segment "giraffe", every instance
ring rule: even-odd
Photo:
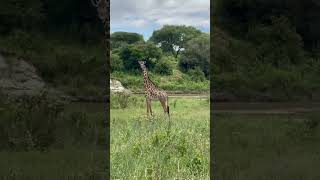
[[[149,111],[152,116],[151,101],[154,99],[158,99],[163,107],[164,113],[167,113],[170,119],[168,100],[168,96],[167,93],[163,90],[157,87],[156,86],[150,79],[148,75],[148,73],[145,63],[146,65],[146,61],[138,61],[143,72],[144,82],[144,86],[146,99],[147,109],[147,115],[149,115]]]

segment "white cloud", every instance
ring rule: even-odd
[[[111,28],[113,27],[117,28],[122,27],[138,27],[142,28],[152,26],[161,26],[165,24],[179,24],[190,25],[198,27],[202,27],[208,29],[210,25],[209,19],[210,13],[210,0],[111,0]]]

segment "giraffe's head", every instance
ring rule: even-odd
[[[146,70],[146,64],[145,66],[146,62],[147,61],[143,61],[139,60],[138,63],[139,63],[141,68],[143,69],[141,70]]]

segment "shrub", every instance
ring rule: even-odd
[[[58,118],[64,107],[63,103],[56,101],[52,99],[44,92],[37,96],[23,96],[16,99],[7,99],[6,103],[7,105],[4,111],[0,115],[0,129],[1,149],[22,150],[31,150],[35,149],[40,150],[44,150],[54,143],[55,139],[54,135],[56,127],[55,122]]]
[[[255,43],[257,46],[258,53],[257,58],[263,63],[269,63],[277,67],[286,67],[291,64],[298,64],[302,62],[303,56],[303,45],[301,36],[299,35],[291,25],[286,17],[282,16],[278,17],[270,17],[271,25],[259,25],[251,29],[248,33],[248,39]]]
[[[163,75],[172,75],[173,71],[171,66],[170,66],[169,62],[165,61],[166,60],[162,60],[158,62],[155,66],[155,72],[160,74]]]
[[[125,32],[115,32],[111,34],[110,39],[110,43],[111,49],[120,48],[118,47],[124,46],[128,44],[132,44],[141,41],[139,42],[144,42],[143,36],[137,33]]]
[[[206,77],[209,77],[209,73],[210,53],[210,42],[209,35],[205,34],[202,35],[196,38],[190,40],[187,44],[184,51],[181,54],[181,56],[179,60],[179,64],[178,64],[181,71],[186,72],[197,67],[198,67],[202,70]]]
[[[188,72],[188,73],[193,81],[204,81],[206,79],[205,76],[204,72],[199,68],[201,67],[197,67],[194,69],[190,69]]]
[[[125,93],[116,93],[111,96],[111,108],[117,109],[119,108],[123,109],[127,107],[128,107],[129,103],[129,95]]]
[[[115,54],[111,52],[111,71],[121,71],[123,68],[123,63],[122,58],[121,60],[118,54]]]
[[[151,70],[153,69],[155,64],[156,64],[156,60],[160,59],[162,57],[162,53],[161,49],[152,43],[138,43],[130,45],[121,48],[121,49],[119,53],[120,58],[123,60],[123,63],[125,70],[134,72],[139,70],[140,68],[139,63],[138,65],[138,60],[142,60],[146,61],[146,66]]]
[[[40,41],[38,35],[36,34],[31,34],[20,30],[16,30],[12,32],[5,38],[5,40],[6,46],[2,48],[7,48],[7,51],[12,52],[10,53],[19,54],[17,55],[28,57],[32,55],[36,49],[41,50],[43,49],[43,45],[38,41]]]

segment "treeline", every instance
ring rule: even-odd
[[[215,0],[213,6],[212,17],[213,23],[212,28],[214,32],[211,37],[212,47],[212,62],[214,84],[216,91],[229,93],[237,97],[236,99],[249,100],[283,100],[306,99],[319,99],[320,85],[319,87],[320,47],[320,20],[320,2],[309,0],[305,1],[291,0]]]
[[[4,35],[12,33],[16,31],[21,31],[38,34],[51,35],[57,34],[58,36],[63,34],[64,38],[78,41],[87,42],[98,41],[103,35],[102,25],[97,17],[95,8],[91,4],[90,0],[67,0],[63,1],[45,0],[2,0],[0,3],[0,34]]]
[[[307,0],[303,1],[299,0],[216,0],[214,3],[214,18],[217,24],[227,29],[234,35],[241,36],[255,30],[255,29],[267,26],[271,26],[275,23],[275,18],[285,18],[289,27],[302,37],[304,45],[304,47],[310,50],[314,48],[319,48],[320,36],[319,32],[320,30],[320,20],[319,22],[320,14],[320,2],[316,0]]]
[[[63,1],[43,0],[2,0],[0,4],[0,53],[22,57],[33,64],[46,82],[72,95],[84,96],[102,94],[105,83],[106,60],[104,56],[103,27],[97,16],[96,10],[91,4],[90,0],[67,0]],[[154,32],[152,37],[146,42],[140,34],[124,32],[116,32],[111,35],[111,52],[112,76],[118,79],[130,88],[130,83],[137,87],[142,87],[139,74],[140,70],[137,61],[138,59],[147,61],[147,65],[156,82],[163,76],[172,76],[166,79],[166,83],[160,86],[174,90],[187,89],[188,84],[194,80],[193,91],[197,91],[197,89],[208,90],[209,68],[209,35],[200,31],[196,28],[184,26],[166,26]]]
[[[116,32],[111,34],[111,65],[112,71],[120,71],[130,73],[136,73],[141,71],[137,61],[142,60],[146,61],[147,66],[150,71],[160,75],[173,75],[173,69],[176,69],[193,77],[195,81],[209,78],[209,65],[210,61],[209,54],[209,34],[201,32],[200,30],[190,26],[186,26],[164,25],[160,30],[155,30],[149,40],[145,41],[142,35],[136,33],[124,32]]]

